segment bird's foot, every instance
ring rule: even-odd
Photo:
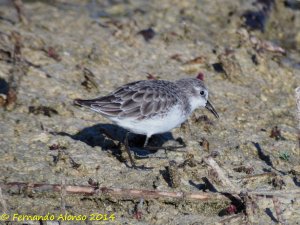
[[[141,171],[148,171],[154,169],[154,167],[147,167],[144,165],[138,166],[134,164],[135,165],[133,165],[129,168],[135,169]]]
[[[180,149],[184,148],[186,147],[185,143],[184,145],[178,146],[163,146],[159,147],[155,146],[146,146],[145,149],[150,151],[154,151],[161,150],[161,149],[167,151],[172,151],[185,152],[183,151],[177,150]]]
[[[178,149],[185,148],[186,146],[185,142],[181,139],[183,138],[177,138],[175,141],[179,143],[181,145],[174,146],[176,145],[166,146],[144,146],[145,149],[150,151],[154,151],[161,150],[161,149],[167,151],[178,151]],[[179,152],[181,152],[180,150]]]
[[[132,167],[135,168],[133,169],[145,171],[149,171],[154,169],[154,167],[147,167],[143,165],[139,166]]]

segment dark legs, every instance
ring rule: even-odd
[[[131,132],[127,132],[125,137],[125,141],[124,142],[126,151],[129,157],[130,162],[132,166],[132,168],[136,169],[140,169],[145,170],[154,169],[151,167],[145,167],[144,165],[140,166],[136,166],[136,165],[130,151],[130,148],[128,142],[128,137]],[[147,145],[148,141],[148,137],[147,137],[145,142],[144,145]]]
[[[125,148],[130,160],[130,162],[133,168],[137,167],[136,166],[135,162],[134,161],[130,152],[128,141],[128,137],[130,133],[131,132],[127,132],[125,138],[124,145],[125,143]]]
[[[144,143],[144,148],[151,151],[156,151],[162,149],[163,149],[166,151],[177,151],[177,149],[184,148],[186,147],[185,143],[181,143],[183,144],[179,146],[148,146],[148,144],[149,138],[152,136],[146,136],[146,139]],[[128,142],[128,138],[131,132],[127,132],[125,138],[124,143],[125,145],[125,149],[129,157],[129,158],[132,168],[139,169],[147,170],[148,169],[152,169],[151,167],[139,166],[136,165],[130,151],[129,143]],[[144,158],[148,158],[146,157],[141,157]]]

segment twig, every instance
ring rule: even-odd
[[[296,95],[297,109],[298,125],[298,135],[299,149],[300,147],[300,87],[297,87],[295,90]]]
[[[180,173],[178,169],[178,166],[174,160],[173,160],[169,162],[169,167],[168,165],[167,169],[169,180],[169,184],[172,188],[176,188],[179,187],[181,181],[180,180]]]
[[[293,189],[289,190],[277,190],[271,191],[265,190],[267,191],[248,191],[246,192],[250,195],[255,195],[259,197],[272,198],[275,196],[277,197],[284,198],[290,198],[291,196],[295,197],[293,198],[300,197],[300,189]],[[239,194],[237,193],[236,193],[234,194]]]
[[[223,186],[228,188],[234,192],[239,192],[240,189],[229,180],[225,174],[225,172],[223,170],[210,155],[209,157],[205,158],[203,158],[203,160],[206,164],[212,168],[217,175],[219,180],[220,180]]]
[[[112,196],[121,199],[157,199],[161,198],[164,199],[180,199],[201,201],[216,200],[227,200],[227,197],[220,193],[201,193],[197,192],[193,193],[179,192],[173,192],[150,190],[135,189],[115,188],[102,187],[80,186],[76,186],[66,185],[65,188],[66,193],[71,194],[96,195],[101,195]],[[3,189],[8,190],[19,193],[22,193],[22,190],[26,190],[30,184],[31,190],[37,192],[61,192],[62,185],[56,184],[34,184],[14,182],[12,183],[2,184],[0,185]]]
[[[187,192],[189,193],[181,192],[173,192],[150,190],[137,189],[115,188],[86,186],[82,186],[66,185],[66,193],[73,194],[87,194],[91,195],[98,194],[99,191],[104,194],[110,194],[119,197],[138,198],[146,197],[147,199],[152,198],[161,198],[159,197],[168,198],[168,197],[175,198],[181,198],[185,197],[186,199],[193,200],[224,199],[227,199],[222,194],[241,194],[238,192],[227,192],[211,193]],[[58,184],[46,184],[32,183],[13,182],[9,183],[0,183],[0,187],[5,190],[16,188],[21,192],[24,190],[29,188],[37,192],[60,192],[62,186]],[[289,189],[291,190],[259,191],[248,191],[247,193],[250,195],[255,195],[259,197],[273,198],[275,196],[281,198],[286,198],[291,196],[296,197],[300,197],[300,189]]]
[[[243,198],[245,206],[245,210],[246,218],[250,224],[254,224],[256,223],[254,215],[257,214],[257,209],[258,207],[256,203],[257,199],[255,197],[257,196],[250,195],[247,193],[241,198]]]
[[[243,213],[238,213],[240,214],[230,216],[225,218],[226,219],[223,219],[220,221],[216,223],[216,225],[220,225],[233,224],[241,224],[241,221],[243,221],[245,216]]]
[[[28,19],[26,17],[25,12],[25,8],[23,3],[22,0],[12,0],[12,2],[17,12],[19,21],[23,23],[24,25],[28,25]]]
[[[26,73],[26,67],[25,69],[22,63],[22,54],[21,50],[23,46],[22,41],[22,37],[20,33],[14,31],[12,32],[11,33],[10,38],[14,45],[13,57],[12,59],[13,63],[13,67],[10,74],[9,79],[9,88],[6,101],[5,106],[7,110],[11,110],[15,107],[17,99],[17,94],[19,85],[22,78]]]
[[[2,193],[2,189],[0,185],[0,202],[2,206],[3,210],[1,211],[4,213],[8,213],[6,202]]]
[[[113,188],[94,186],[78,186],[66,185],[65,190],[66,194],[90,195],[99,196],[107,196],[107,198],[113,197],[122,200],[143,199],[147,200],[158,199],[166,200],[170,201],[172,199],[177,202],[179,198],[180,199],[188,201],[205,201],[216,200],[223,201],[228,200],[227,196],[229,194],[234,196],[240,194],[235,192],[214,193],[184,192],[172,192],[152,190],[135,189],[117,188]],[[46,192],[57,192],[61,193],[62,188],[63,189],[62,185],[56,184],[47,184],[27,183],[13,182],[8,184],[1,183],[0,186],[3,190],[8,190],[12,193],[16,193],[20,194],[30,190],[31,193]],[[248,191],[247,193],[249,196],[254,195],[259,197],[270,198],[278,197],[285,198],[289,198],[291,195],[295,198],[300,197],[300,189],[295,189],[293,190],[267,191]]]
[[[255,49],[259,51],[260,50],[264,50],[277,53],[286,54],[286,50],[279,46],[269,41],[263,40],[261,40],[254,36],[250,36],[250,42],[253,44]]]
[[[266,173],[258,174],[250,175],[240,178],[240,180],[256,180],[258,178],[267,178],[276,176],[276,173],[274,172],[268,172]]]
[[[49,78],[52,77],[51,74],[50,74],[45,70],[43,69],[41,65],[37,64],[35,64],[24,58],[24,60],[23,60],[26,66],[35,68],[36,69],[44,73],[48,79]]]
[[[296,94],[297,108],[298,123],[298,127],[300,130],[300,86],[295,89]]]
[[[273,202],[275,211],[277,218],[277,219],[281,224],[285,224],[285,223],[282,216],[282,212],[280,208],[280,203],[277,197],[274,197],[272,198]]]
[[[266,51],[278,53],[282,54],[286,54],[286,50],[279,46],[269,41],[260,39],[255,36],[249,34],[249,33],[246,29],[242,28],[237,31],[237,33],[241,36],[244,41],[250,41],[251,44],[256,51],[261,52],[262,50],[266,50]]]
[[[138,220],[141,220],[143,215],[143,210],[144,200],[142,197],[137,205],[136,205],[134,210],[133,213],[134,218]]]
[[[95,76],[93,72],[89,69],[85,67],[83,67],[83,73],[85,80],[80,84],[82,85],[88,90],[94,89],[98,91],[99,90],[97,82],[95,80]]]
[[[67,213],[66,212],[65,201],[65,197],[67,193],[66,192],[66,184],[64,176],[61,181],[61,188],[60,192],[61,198],[61,209],[63,214]]]

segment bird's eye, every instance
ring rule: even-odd
[[[205,95],[205,92],[204,91],[200,91],[200,95],[203,96]]]

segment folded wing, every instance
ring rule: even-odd
[[[179,91],[176,85],[170,82],[166,81],[159,80],[155,81],[149,81],[139,81],[130,83],[119,88],[115,91],[106,96],[89,100],[84,100],[76,99],[73,103],[83,106],[85,106],[91,109],[100,113],[105,116],[109,117],[128,118],[141,119],[154,117],[159,114],[164,114],[172,107],[177,103],[178,99],[177,92]]]

